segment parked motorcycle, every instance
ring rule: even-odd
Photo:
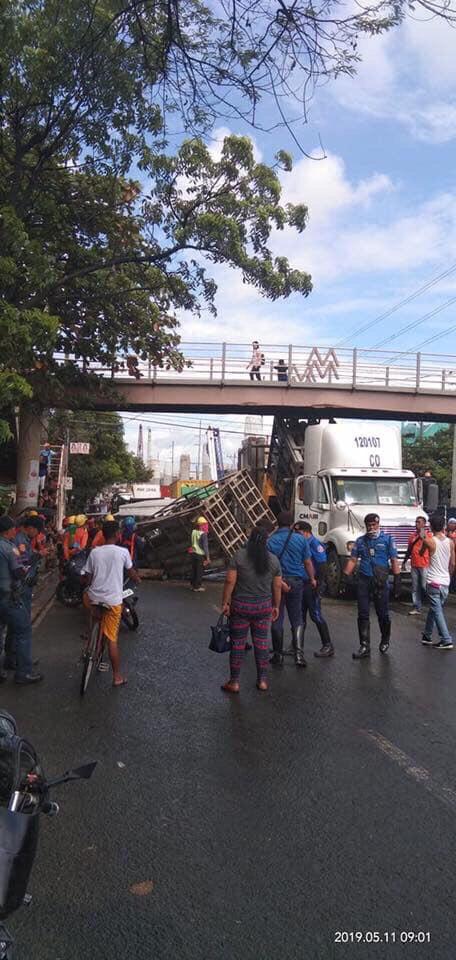
[[[40,814],[55,816],[59,811],[59,805],[50,799],[50,791],[53,787],[75,780],[90,779],[97,764],[93,762],[65,772],[62,776],[47,780],[33,745],[18,735],[15,719],[5,711],[0,710],[0,960],[12,960],[14,943],[3,921],[23,905],[31,900],[26,891],[38,844]]]

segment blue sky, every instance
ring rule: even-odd
[[[375,324],[361,335],[355,332],[437,275],[456,264],[456,31],[438,20],[408,20],[400,29],[361,42],[362,63],[355,78],[340,78],[317,89],[310,109],[309,122],[298,134],[306,152],[321,156],[320,138],[327,158],[319,161],[301,157],[285,129],[269,134],[251,131],[259,157],[270,163],[279,148],[289,149],[294,157],[294,171],[283,175],[283,202],[305,202],[309,208],[309,226],[300,236],[290,229],[273,237],[273,251],[288,256],[292,264],[312,273],[315,291],[305,300],[296,296],[273,304],[243,284],[234,271],[219,268],[215,274],[219,284],[218,318],[182,316],[182,339],[249,341],[255,337],[264,343],[333,344],[346,337],[350,346],[373,347],[381,340],[394,335],[394,349],[415,351],[426,340],[456,325],[456,303],[399,337],[400,330],[456,296],[456,271],[388,318]],[[456,329],[421,349],[429,352],[456,354]],[[245,133],[249,130],[235,122],[220,124],[213,132],[211,147],[216,152],[226,132]],[[177,453],[196,446],[192,428],[187,435],[182,428],[175,436]],[[154,442],[164,457],[169,456],[169,432],[154,428]],[[132,443],[137,429],[129,422],[126,438]],[[226,436],[227,450],[231,451],[237,438]]]

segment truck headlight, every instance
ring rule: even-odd
[[[321,521],[318,526],[318,532],[320,536],[322,536],[326,534],[327,530],[327,525],[325,522]]]
[[[348,541],[347,540],[346,545],[347,552],[351,554],[351,552],[355,544],[355,541]]]

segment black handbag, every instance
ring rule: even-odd
[[[216,625],[211,627],[211,640],[209,645],[209,649],[218,653],[224,653],[230,651],[231,649],[230,633],[229,622],[225,615],[221,613]]]

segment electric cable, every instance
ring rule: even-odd
[[[432,287],[456,271],[456,262],[446,270],[437,276],[433,278],[402,300],[395,304],[385,312],[362,326],[354,330],[347,336],[336,342],[335,347],[339,347],[348,342],[352,342],[354,337],[363,333],[375,325],[391,316],[401,308],[411,302]]]

